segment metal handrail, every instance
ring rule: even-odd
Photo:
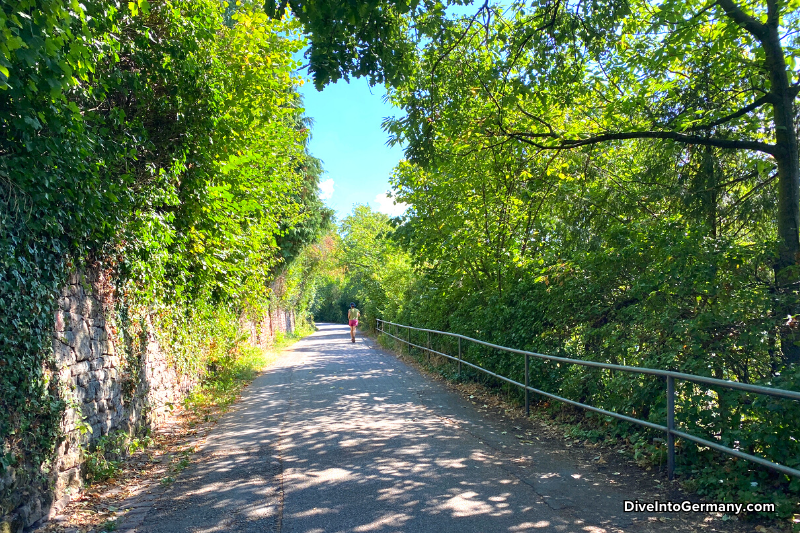
[[[468,366],[501,380],[522,388],[525,392],[525,407],[528,415],[530,406],[529,392],[531,392],[578,407],[640,425],[665,432],[667,437],[667,467],[669,480],[674,478],[674,438],[679,437],[733,456],[741,458],[788,475],[800,478],[800,470],[769,461],[675,429],[674,408],[674,379],[713,385],[760,394],[800,401],[800,392],[754,385],[672,371],[604,363],[553,356],[501,346],[458,334],[423,328],[419,328],[377,319],[377,331],[408,345],[458,362],[460,374],[462,364]],[[529,357],[564,363],[666,377],[667,386],[667,425],[663,426],[571,400],[531,387],[529,383]],[[461,353],[461,340],[468,341],[491,348],[518,354],[525,356],[525,384],[521,383],[463,360]],[[430,333],[434,333],[458,339],[458,358],[430,348]],[[410,330],[428,332],[428,346],[421,346],[410,342]],[[409,334],[406,340],[385,331],[385,324],[409,330]]]

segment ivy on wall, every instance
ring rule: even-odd
[[[231,339],[238,310],[270,298],[269,284],[284,260],[280,249],[290,244],[299,249],[319,232],[300,232],[294,240],[281,236],[312,219],[331,218],[313,196],[296,194],[301,189],[317,190],[318,173],[306,172],[308,156],[294,55],[303,45],[294,21],[269,19],[258,7],[242,1],[228,6],[214,0],[138,0],[119,4],[98,1],[64,3],[52,0],[0,0],[0,410],[1,466],[16,469],[18,487],[25,476],[45,482],[47,462],[59,438],[59,420],[64,407],[54,375],[53,322],[58,296],[70,272],[91,266],[108,274],[111,281],[108,294],[124,343],[134,345],[145,313],[172,349],[171,360],[181,372],[195,372],[208,362],[210,339]],[[1,515],[12,510],[11,487],[3,488]]]

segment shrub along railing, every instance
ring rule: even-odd
[[[524,390],[526,415],[530,413],[530,396],[531,392],[584,409],[664,432],[666,436],[667,446],[667,469],[669,479],[673,479],[675,466],[675,438],[681,438],[726,454],[746,460],[785,474],[800,478],[800,470],[734,449],[722,445],[675,429],[675,380],[680,380],[723,387],[747,392],[800,401],[800,392],[748,384],[696,375],[650,368],[626,366],[553,356],[505,347],[453,333],[414,327],[377,319],[376,326],[379,333],[431,354],[435,354],[457,362],[459,376],[464,365],[503,381],[519,387]],[[659,376],[666,378],[666,391],[667,409],[666,426],[635,418],[575,401],[531,387],[530,382],[529,362],[531,357],[559,363],[573,364],[632,373]],[[524,356],[524,384],[466,361],[462,358],[462,341],[467,341],[493,349],[518,354]],[[454,356],[431,349],[430,337],[431,333],[458,339],[458,355]],[[427,332],[427,347],[411,343],[410,331]],[[407,332],[405,340],[399,336],[399,329],[403,329]]]

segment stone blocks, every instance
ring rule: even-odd
[[[99,277],[91,273],[73,274],[62,292],[54,318],[53,349],[60,383],[67,389],[67,405],[61,422],[66,438],[58,445],[50,477],[51,492],[43,485],[20,481],[11,467],[0,472],[0,533],[17,532],[55,511],[54,502],[62,504],[72,494],[77,494],[82,485],[81,472],[85,449],[110,432],[136,430],[145,426],[153,428],[166,418],[170,410],[192,390],[197,381],[197,376],[179,376],[160,347],[154,330],[148,319],[146,334],[147,341],[142,354],[131,354],[142,363],[138,382],[133,384],[133,397],[123,396],[123,382],[132,374],[124,368],[127,355],[117,346],[110,322],[92,284]],[[251,344],[262,347],[271,345],[277,332],[293,331],[294,327],[294,313],[277,309],[262,317],[252,318],[243,316],[240,320],[242,331],[249,331]],[[125,390],[132,390],[127,383]]]

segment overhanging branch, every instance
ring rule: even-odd
[[[724,139],[694,135],[689,135],[675,132],[645,131],[643,132],[625,132],[601,134],[583,139],[577,139],[563,140],[557,143],[547,144],[531,140],[529,135],[509,132],[503,132],[507,135],[520,141],[543,150],[560,150],[576,148],[616,140],[649,139],[658,139],[671,140],[680,143],[716,147],[726,149],[751,150],[774,155],[777,150],[775,145],[755,141]]]
[[[563,140],[557,148],[571,148],[595,144],[613,140],[646,139],[659,139],[672,140],[681,143],[715,147],[727,149],[737,149],[759,151],[773,155],[777,148],[775,145],[754,141],[724,139],[694,135],[690,135],[674,132],[645,131],[647,132],[633,132],[611,133],[594,136],[585,139],[569,140]]]
[[[774,100],[771,94],[766,94],[753,102],[737,111],[708,124],[698,125],[691,128],[687,131],[696,131],[711,128],[722,125],[745,115],[757,109],[766,103],[770,103]]]
[[[718,0],[717,4],[721,6],[725,12],[727,16],[752,35],[762,42],[767,38],[767,27],[757,19],[743,11],[740,6],[736,4],[733,0]]]

